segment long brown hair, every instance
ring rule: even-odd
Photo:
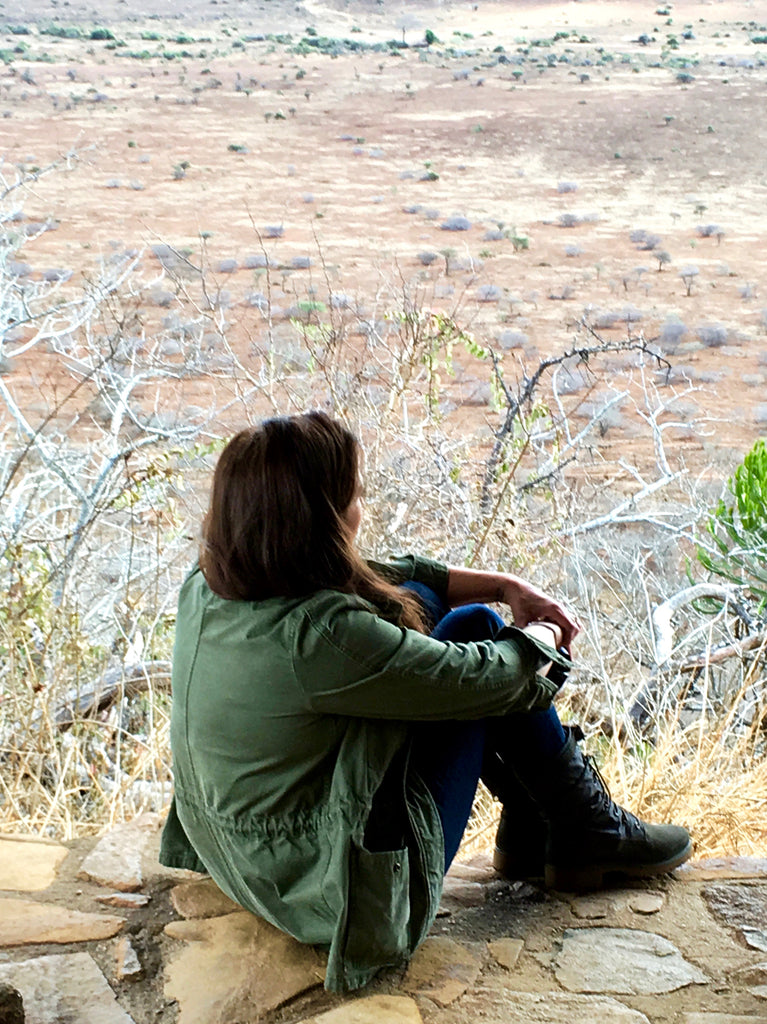
[[[359,443],[350,430],[320,411],[296,416],[274,418],[234,435],[221,454],[215,470],[209,509],[203,524],[200,564],[207,583],[214,592],[225,599],[254,601],[276,596],[300,597],[322,589],[334,589],[359,595],[383,610],[394,600],[403,606],[399,624],[424,631],[424,617],[417,598],[378,575],[357,553],[352,533],[343,516],[356,496],[359,483]]]

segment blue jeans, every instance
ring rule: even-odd
[[[426,784],[437,806],[445,839],[445,871],[447,871],[458,849],[470,815],[478,782],[491,759],[498,764],[493,755],[498,754],[502,763],[510,767],[556,756],[565,744],[566,737],[555,709],[552,704],[547,710],[527,713],[513,713],[500,717],[471,720],[452,720],[417,723],[414,727],[415,733],[410,762]],[[434,626],[431,636],[442,641],[468,642],[494,639],[505,625],[499,615],[485,605],[472,604],[449,610],[434,592],[422,584],[411,582],[404,585],[417,594]]]

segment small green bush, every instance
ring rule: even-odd
[[[716,549],[716,554],[699,546],[697,553],[698,560],[710,572],[744,588],[747,596],[757,605],[757,611],[760,615],[767,606],[767,448],[762,437],[755,444],[728,482],[729,494],[722,498],[710,514],[706,529]]]
[[[67,26],[55,23],[51,23],[47,25],[41,26],[39,30],[41,35],[47,35],[59,38],[74,39],[79,39],[83,37],[82,31],[76,26],[71,25]]]

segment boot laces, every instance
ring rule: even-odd
[[[582,752],[584,768],[582,777],[590,776],[595,784],[590,789],[589,809],[596,817],[625,832],[629,836],[644,835],[644,828],[640,820],[634,815],[619,805],[612,799],[609,787],[593,757]]]

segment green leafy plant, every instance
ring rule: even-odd
[[[759,614],[767,607],[767,449],[764,439],[759,439],[728,482],[729,494],[722,498],[710,514],[706,528],[716,550],[698,548],[697,557],[701,564],[710,572],[744,588],[745,596],[755,603]]]

